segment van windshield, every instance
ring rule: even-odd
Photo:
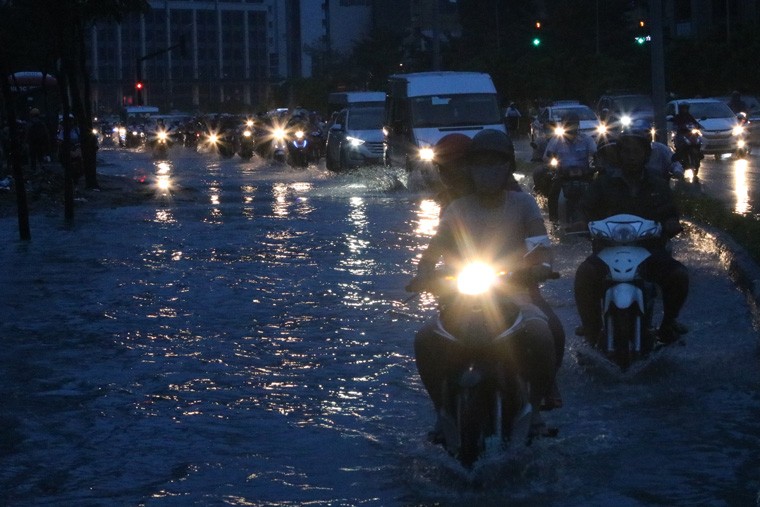
[[[352,130],[377,130],[382,129],[384,116],[384,106],[380,106],[376,107],[367,107],[351,108],[348,115],[348,127]]]
[[[501,120],[496,94],[454,94],[419,97],[411,98],[411,106],[412,126],[416,128],[482,125],[499,124]]]

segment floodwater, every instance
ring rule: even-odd
[[[159,190],[151,204],[109,210],[77,211],[74,226],[65,226],[61,216],[33,216],[31,243],[17,242],[16,219],[0,220],[5,246],[0,252],[0,337],[0,505],[241,505],[267,506],[538,505],[549,506],[754,505],[760,491],[760,359],[756,326],[744,295],[730,282],[708,240],[689,234],[676,241],[675,253],[692,271],[691,293],[682,317],[691,328],[683,346],[672,346],[633,371],[621,375],[587,350],[572,332],[577,323],[572,297],[573,271],[589,249],[585,240],[556,243],[556,265],[563,278],[545,284],[545,294],[564,322],[568,337],[566,360],[558,376],[566,407],[546,414],[547,421],[560,429],[559,435],[510,452],[494,453],[469,472],[424,438],[433,423],[433,412],[415,372],[412,333],[435,312],[432,299],[424,297],[401,303],[417,257],[437,225],[438,207],[423,192],[407,189],[405,173],[376,167],[338,176],[315,166],[303,171],[174,149],[165,164],[133,151],[101,151],[102,173],[130,175],[148,173],[150,186],[165,178],[175,190]]]

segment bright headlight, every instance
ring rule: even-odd
[[[282,128],[277,128],[273,130],[272,134],[275,139],[280,140],[281,140],[285,138],[285,130]]]
[[[565,131],[564,127],[560,126],[558,126],[554,128],[554,135],[558,137],[560,137],[564,135],[565,133]]]
[[[461,271],[457,277],[457,287],[460,293],[468,295],[474,295],[481,294],[489,290],[493,285],[497,278],[497,273],[489,265],[482,263],[474,263],[467,266]]]
[[[740,136],[744,134],[744,127],[741,125],[737,125],[733,127],[732,131],[732,135],[735,136]]]
[[[295,132],[295,137],[299,140],[303,139],[304,135],[304,132],[301,130],[299,130]]]
[[[596,131],[598,135],[605,135],[607,132],[607,127],[605,124],[601,124],[601,123],[596,127]]]
[[[627,243],[635,240],[638,236],[637,230],[633,225],[629,224],[617,224],[612,231],[612,237],[614,241],[621,243]]]
[[[246,130],[243,132],[243,136],[246,137],[251,137],[252,133],[250,130]]]
[[[158,136],[159,140],[166,140],[167,136],[167,133],[164,131],[160,131],[159,133],[158,131]]]
[[[559,165],[559,161],[556,157],[552,157],[550,160],[549,164],[551,168],[557,168]]]
[[[424,147],[419,149],[419,156],[421,160],[426,162],[430,162],[433,160],[434,156],[434,152],[432,148],[428,147]]]
[[[623,127],[628,127],[630,126],[632,122],[632,118],[628,115],[624,115],[620,117],[620,122]]]
[[[217,135],[212,133],[209,137],[209,142],[213,144],[216,144],[218,141],[219,140]]]
[[[351,147],[358,147],[366,142],[362,139],[350,136],[347,136],[346,139],[349,143]]]

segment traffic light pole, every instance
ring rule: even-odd
[[[156,51],[137,58],[136,61],[136,79],[135,83],[136,89],[136,95],[137,105],[143,105],[143,89],[144,85],[142,77],[142,62],[170,52],[176,49],[180,49],[180,53],[184,56],[186,51],[185,44],[185,40],[184,36],[180,36],[180,42],[167,48]]]

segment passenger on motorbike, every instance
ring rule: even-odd
[[[648,248],[651,254],[643,263],[645,277],[658,285],[662,290],[664,314],[659,329],[659,340],[664,343],[675,342],[687,330],[677,319],[688,294],[689,284],[688,271],[683,264],[673,258],[666,248],[666,241],[682,231],[676,206],[668,183],[660,177],[655,176],[646,171],[645,167],[651,153],[651,142],[649,137],[628,132],[622,134],[616,141],[618,168],[610,168],[596,179],[580,205],[587,222],[606,218],[618,214],[631,214],[659,222],[663,229],[663,237],[652,240]],[[592,245],[594,251],[577,269],[574,287],[576,305],[582,324],[575,332],[593,343],[600,334],[602,326],[599,302],[605,290],[605,280],[608,268],[596,254],[600,245]]]
[[[590,163],[596,152],[597,146],[594,140],[589,136],[579,131],[580,125],[579,116],[575,113],[569,113],[563,119],[564,134],[552,137],[548,144],[543,157],[546,165],[540,170],[538,175],[534,175],[534,181],[550,179],[548,194],[548,211],[550,220],[554,221],[558,220],[558,203],[563,181],[563,175],[574,169],[580,169],[584,175],[589,176],[593,173]],[[559,162],[559,174],[553,174],[549,167],[551,160],[556,158]]]
[[[467,151],[465,166],[473,192],[452,202],[443,212],[438,229],[418,264],[418,273],[406,287],[411,292],[421,291],[433,274],[437,263],[442,256],[446,265],[455,266],[458,261],[473,255],[482,258],[484,254],[492,261],[506,265],[518,266],[527,252],[526,242],[528,238],[541,238],[545,243],[549,242],[541,213],[533,197],[526,193],[508,189],[515,150],[505,133],[486,129],[475,135]],[[563,356],[565,336],[561,322],[541,294],[535,278],[528,276],[524,279],[525,297],[520,304],[534,313],[543,313],[549,321],[542,323],[545,332],[527,336],[520,343],[522,362],[518,365],[521,375],[531,383],[533,396],[532,405],[547,410],[560,407],[562,402],[554,381]],[[438,413],[442,403],[442,386],[447,373],[457,367],[457,356],[453,354],[448,341],[435,333],[435,322],[428,322],[417,334],[415,340],[415,353],[419,375]],[[519,266],[536,275],[551,270],[549,249],[547,248],[534,258],[534,266]],[[540,417],[536,409],[534,424],[541,425]]]

